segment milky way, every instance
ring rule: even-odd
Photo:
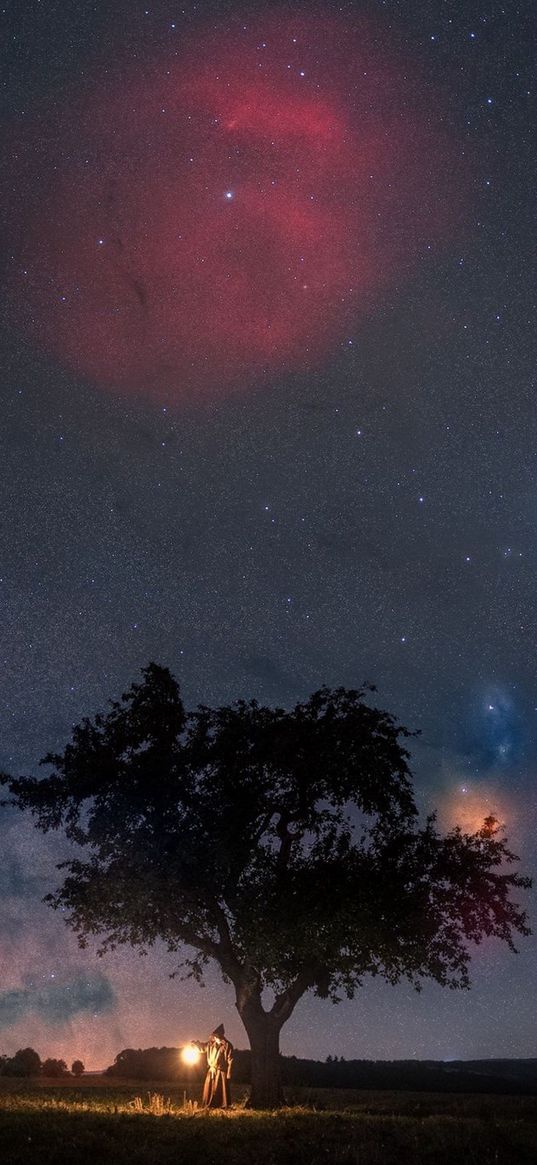
[[[22,230],[15,266],[17,318],[36,340],[71,368],[97,383],[170,396],[245,382],[245,377],[280,368],[303,369],[316,364],[351,331],[382,289],[403,275],[409,263],[446,232],[446,184],[454,156],[433,118],[429,126],[412,108],[409,79],[400,60],[377,47],[365,27],[354,28],[352,38],[338,19],[276,17],[263,22],[262,30],[238,23],[232,33],[198,33],[172,62],[155,59],[137,73],[110,79],[28,135],[33,148],[39,131],[40,198]],[[453,220],[457,200],[451,191],[449,219]],[[404,115],[399,112],[398,93],[405,96]],[[321,67],[317,48],[321,39],[325,47]]]

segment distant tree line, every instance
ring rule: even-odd
[[[288,1087],[457,1092],[537,1094],[537,1059],[526,1061],[485,1061],[446,1063],[439,1061],[383,1061],[349,1060],[336,1056],[328,1056],[325,1062],[280,1056],[281,1083]],[[181,1057],[181,1048],[152,1048],[146,1049],[123,1049],[105,1074],[112,1077],[135,1080],[200,1082],[205,1072],[205,1062],[186,1069]],[[251,1052],[234,1049],[233,1079],[237,1084],[249,1084],[251,1080]],[[518,1065],[516,1073],[512,1065]]]
[[[42,1062],[38,1053],[32,1048],[19,1049],[12,1057],[0,1055],[0,1075],[8,1077],[34,1077],[59,1078],[72,1076],[79,1077],[84,1073],[85,1067],[81,1059],[74,1060],[69,1071],[66,1063],[63,1059],[47,1058]]]
[[[330,1055],[323,1061],[281,1056],[281,1078],[284,1086],[307,1088],[342,1088],[372,1090],[436,1091],[441,1092],[537,1094],[537,1059],[441,1062],[437,1061],[384,1061],[350,1060]],[[198,1064],[187,1068],[181,1058],[181,1048],[166,1047],[145,1049],[123,1049],[115,1058],[114,1063],[105,1070],[105,1076],[136,1081],[201,1082],[206,1068],[203,1056]],[[70,1072],[64,1060],[51,1058],[41,1061],[39,1054],[31,1048],[17,1050],[13,1057],[0,1056],[0,1077],[78,1078],[85,1072],[81,1059],[73,1060]],[[233,1079],[238,1084],[249,1084],[251,1080],[251,1051],[235,1049]]]
[[[182,1048],[170,1047],[154,1047],[146,1049],[123,1049],[115,1058],[114,1063],[105,1070],[105,1076],[134,1080],[171,1081],[200,1081],[204,1078],[206,1070],[205,1058],[201,1057],[198,1064],[186,1066],[181,1057]],[[250,1051],[234,1050],[233,1079],[239,1083],[250,1083]]]
[[[140,1080],[163,1080],[170,1081],[184,1079],[186,1074],[192,1079],[198,1079],[202,1072],[197,1065],[187,1068],[181,1060],[181,1048],[157,1047],[152,1047],[147,1049],[137,1049],[127,1048],[118,1053],[113,1064],[106,1069],[105,1074],[109,1076]]]

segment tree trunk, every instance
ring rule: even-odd
[[[281,1085],[281,1078],[279,1044],[279,1037],[282,1024],[264,1010],[259,999],[250,998],[245,1006],[237,1005],[243,1023],[248,1035],[251,1051],[251,1091],[246,1107],[258,1109],[274,1109],[282,1106],[285,1102]]]
[[[280,1029],[264,1014],[263,1021],[248,1029],[251,1051],[251,1090],[247,1107],[258,1109],[276,1109],[285,1103],[281,1085],[279,1041]]]

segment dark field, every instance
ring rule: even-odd
[[[238,1106],[229,1112],[200,1113],[193,1105],[185,1086],[105,1083],[98,1078],[76,1082],[0,1080],[0,1161],[5,1165],[130,1165],[289,1165],[302,1162],[306,1165],[434,1165],[534,1165],[537,1160],[537,1098],[518,1096],[289,1089],[290,1107],[276,1114],[248,1112]],[[238,1103],[246,1090],[236,1089]]]

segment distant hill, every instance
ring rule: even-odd
[[[448,1071],[452,1066],[467,1073],[475,1073],[479,1075],[494,1076],[504,1079],[537,1086],[537,1058],[515,1059],[498,1059],[463,1061],[444,1064],[444,1069]]]
[[[521,1060],[498,1059],[467,1061],[375,1061],[334,1059],[325,1063],[292,1058],[282,1058],[282,1074],[285,1082],[319,1087],[458,1092],[489,1092],[537,1095],[537,1058]]]

